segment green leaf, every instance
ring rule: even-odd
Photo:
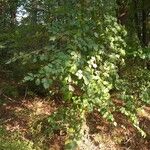
[[[69,91],[73,91],[72,92],[76,89],[71,85],[69,85]]]
[[[56,36],[52,36],[48,39],[51,41],[55,41],[56,40]]]
[[[31,73],[28,74],[28,75],[24,77],[24,81],[26,82],[27,81],[33,81],[34,79],[34,75]]]
[[[37,84],[35,85],[40,85],[40,79],[36,79],[35,83]]]
[[[48,59],[47,55],[45,54],[41,54],[40,56],[40,60],[43,61]]]
[[[83,76],[83,78],[85,85],[88,85],[89,83],[89,81],[86,76]]]
[[[81,78],[83,77],[82,70],[78,70],[76,74],[76,75],[79,79],[83,79]]]
[[[76,150],[77,146],[77,142],[76,141],[68,140],[65,142],[65,150]]]
[[[41,81],[45,89],[48,89],[52,83],[52,80],[51,79],[43,78],[42,81]]]

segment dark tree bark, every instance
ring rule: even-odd
[[[147,21],[147,16],[145,10],[142,10],[142,40],[143,46],[147,46],[147,35],[146,26],[147,22],[146,19]]]
[[[16,22],[16,16],[18,4],[19,0],[13,0],[11,1],[7,1],[9,2],[8,6],[9,4],[9,8],[10,22],[10,27],[13,28],[16,24],[17,20]]]
[[[117,13],[117,17],[118,23],[123,24],[121,25],[125,25],[127,21],[128,17],[128,9],[126,4],[122,3],[122,1],[120,0],[118,0],[116,1],[118,6]]]
[[[17,10],[14,9],[10,10],[10,21],[11,27],[14,27],[16,23],[16,11]]]
[[[142,41],[142,36],[140,24],[139,11],[138,13],[139,1],[137,0],[133,0],[134,16],[134,20],[137,33],[137,35],[140,41]]]
[[[142,2],[142,41],[143,47],[147,46],[148,45],[147,36],[147,12],[145,8],[145,4],[144,0]]]
[[[31,6],[32,4],[31,8],[32,12],[31,10],[31,21],[34,25],[35,24],[37,23],[37,19],[38,13],[37,4],[36,0],[33,0]]]

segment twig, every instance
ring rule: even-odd
[[[7,99],[14,102],[15,101],[17,101],[13,99],[4,94],[1,95],[3,96]]]

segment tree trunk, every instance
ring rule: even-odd
[[[10,21],[11,27],[14,27],[16,23],[16,10],[12,9],[11,11],[10,9]]]
[[[37,1],[35,0],[33,0],[31,4],[31,22],[34,24],[38,23],[37,22],[38,11],[37,6]]]
[[[139,41],[142,41],[142,37],[140,25],[140,19],[138,15],[139,11],[138,13],[138,0],[134,0],[133,2],[134,14],[134,20],[137,33],[137,35],[139,39]]]
[[[143,47],[147,46],[147,26],[146,28],[147,24],[147,13],[145,9],[144,8],[145,4],[143,0],[142,5],[142,39]]]

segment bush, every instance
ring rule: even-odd
[[[35,150],[33,147],[33,143],[26,140],[21,140],[21,139],[18,135],[13,133],[13,134],[6,131],[2,128],[0,128],[0,149],[3,150]]]

